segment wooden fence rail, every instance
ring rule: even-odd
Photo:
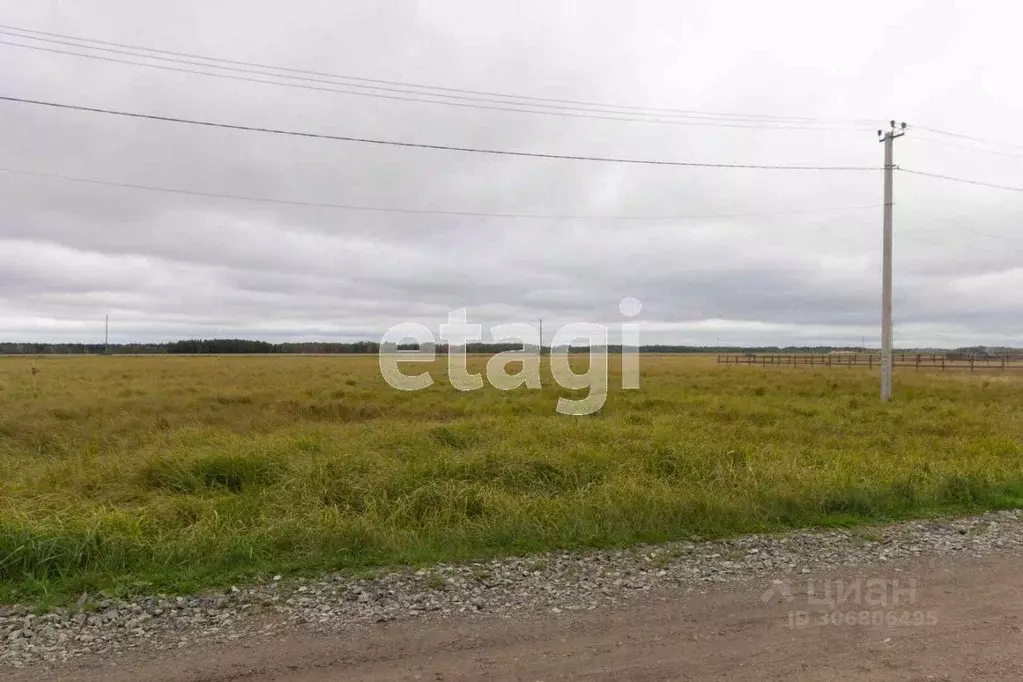
[[[753,366],[803,366],[831,368],[836,367],[880,367],[880,353],[840,353],[826,354],[794,353],[783,354],[741,353],[737,354],[717,354],[717,363]],[[919,369],[993,371],[1023,370],[1023,354],[983,355],[985,356],[930,353],[893,353],[893,366]]]

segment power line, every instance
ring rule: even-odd
[[[955,142],[939,139],[935,139],[924,136],[914,136],[912,140],[945,147],[956,148],[997,156],[1013,158],[1023,158],[1023,152],[1017,153],[986,148],[968,144],[960,144]]]
[[[510,213],[424,209],[372,206],[305,201],[210,192],[121,182],[0,167],[0,172],[57,180],[138,190],[222,199],[356,211],[467,217],[552,220],[625,221],[672,221],[783,216],[813,213],[876,209],[877,205],[831,207],[772,212],[719,214],[673,215],[648,216],[638,215],[578,215]]]
[[[568,214],[537,214],[403,208],[317,202],[221,193],[111,181],[99,179],[0,167],[1,172],[33,177],[120,188],[219,199],[356,211],[486,218],[585,221],[650,221],[685,221],[771,217],[862,210],[876,210],[879,206],[875,204],[804,209],[768,212],[673,215],[590,215]],[[1022,243],[1021,239],[958,225],[949,225],[942,229],[910,227],[908,231],[941,233],[947,230],[957,230],[1012,243]]]
[[[41,41],[84,49],[100,50],[112,53],[151,59],[160,59],[171,62],[209,68],[209,67],[259,75],[266,75],[279,78],[292,78],[297,80],[338,85],[334,80],[325,80],[321,78],[308,78],[248,69],[242,69],[229,66],[223,66],[219,63],[208,63],[140,54],[138,52],[149,49],[129,46],[131,51],[91,46],[83,43],[83,39],[74,39],[76,42],[26,36],[1,29],[0,34]],[[505,100],[514,96],[499,95],[502,99],[494,99],[480,98],[478,94],[471,97],[465,96],[427,92],[418,92],[414,94],[424,94],[436,97],[447,97],[460,100],[477,101],[496,104],[516,104]],[[96,55],[85,54],[58,50],[51,50],[37,46],[6,42],[1,43],[7,45],[32,49],[41,49],[80,57],[95,58]],[[380,87],[373,85],[364,85],[342,84],[354,87],[370,88],[387,92],[411,93],[407,86],[399,87]],[[554,108],[565,108],[576,111],[623,114],[628,112],[609,110],[603,107],[597,109],[558,105]],[[271,69],[275,71],[284,71],[284,69],[248,63],[230,61],[229,63],[242,63],[262,69]],[[707,114],[679,114],[670,115],[680,115],[688,118],[705,116],[715,120],[718,116]],[[155,66],[147,63],[122,60],[118,62],[142,66]],[[373,96],[372,94],[348,91],[330,90],[342,93]],[[212,75],[228,77],[222,74],[214,74],[181,70],[187,73],[197,73],[201,75]],[[727,117],[731,120],[745,121],[754,119],[746,117]],[[194,57],[198,59],[217,62],[222,61],[207,57]],[[553,106],[546,104],[536,104],[531,106]],[[599,107],[600,105],[587,105],[586,107]],[[287,85],[289,84],[275,82],[272,84]],[[186,53],[179,53],[184,56],[193,56]],[[328,76],[332,78],[346,78],[335,76]],[[414,101],[431,101],[427,100],[415,99]],[[289,73],[297,70],[288,69]],[[158,51],[164,54],[168,51]]]
[[[463,108],[535,114],[574,118],[705,127],[776,130],[823,131],[847,130],[846,129],[813,124],[786,124],[768,121],[758,122],[735,119],[715,119],[708,117],[693,117],[689,119],[662,118],[651,115],[644,117],[628,116],[626,112],[607,111],[562,105],[558,108],[553,105],[507,102],[432,93],[427,93],[345,83],[340,84],[318,79],[292,76],[167,58],[136,55],[203,67],[209,67],[277,78],[284,78],[361,88],[369,87],[406,94],[388,94],[384,92],[370,92],[265,79],[233,74],[204,71],[71,51],[0,40],[0,44],[45,52],[68,55],[102,61],[210,77],[314,91],[391,100],[445,105]],[[470,102],[434,99],[414,95],[466,99]],[[546,108],[523,108],[512,104]],[[499,104],[486,104],[489,100]],[[862,124],[861,128],[872,127]]]
[[[241,125],[101,108],[0,95],[0,101],[35,105],[67,110],[83,111],[144,120],[150,120],[215,128],[308,138],[397,147],[534,158],[662,166],[712,168],[802,171],[876,171],[876,167],[860,166],[770,165],[760,164],[693,162],[573,155],[567,155],[509,150],[501,150],[377,139]]]
[[[1020,239],[1015,238],[988,232],[964,226],[956,225],[950,227],[952,229],[958,230],[1006,242],[1015,243],[1021,243]]]
[[[254,67],[299,74],[321,76],[370,84],[381,84],[473,95],[486,96],[560,104],[571,104],[622,109],[635,111],[704,116],[767,120],[840,123],[872,125],[874,121],[866,119],[819,119],[808,117],[756,115],[633,106],[567,99],[548,98],[418,84],[402,81],[365,78],[262,64],[251,62],[204,56],[190,53],[136,46],[116,42],[77,37],[57,33],[27,29],[10,25],[0,24],[0,29],[16,30],[24,33],[62,38],[87,43],[125,48],[140,51],[198,59],[209,61]]]
[[[1023,150],[1023,145],[981,138],[971,136],[918,125],[911,125],[912,128],[932,133],[938,135],[961,139],[988,145],[1007,147],[1015,149]]]
[[[958,231],[992,239],[997,240],[1004,245],[996,247],[1003,252],[1007,249],[1015,253],[1023,254],[1023,249],[1014,245],[1023,244],[1023,241],[1004,236],[986,232],[962,226],[952,225],[941,229],[937,228],[911,228],[907,230],[907,234],[917,234],[922,233],[943,234],[947,235],[948,230]],[[975,245],[977,240],[972,240],[970,245]]]
[[[906,173],[956,182],[999,189],[1019,192],[1023,192],[1023,187],[1010,186],[987,182],[956,177],[897,167],[896,170]]]
[[[1023,243],[996,235],[976,231],[969,228],[953,227],[951,229],[975,235],[997,239],[1000,243],[988,243],[989,249],[997,249],[999,253],[1006,253],[1023,254],[1023,248],[1013,245]],[[913,229],[912,234],[926,233],[945,234],[944,230],[929,228]],[[969,245],[975,249],[978,245],[978,240],[972,238]]]
[[[910,212],[932,224],[941,222],[945,228],[924,228],[912,226],[906,229],[912,232],[930,232],[941,233],[946,229],[966,232],[1006,242],[1017,243],[1023,243],[1023,238],[994,233],[969,227],[959,224],[959,221],[967,220],[977,222],[976,213],[951,212],[943,211],[938,213],[928,210],[916,210],[911,204]],[[1017,228],[1018,222],[1007,223],[1003,221],[994,221],[989,217],[983,218],[983,224],[987,225]]]
[[[939,228],[915,227],[911,226],[904,231],[911,234],[926,232],[941,234],[945,233],[950,230],[964,232],[981,236],[1005,242],[1018,244],[1023,243],[1020,239],[976,229],[956,224],[952,224]],[[931,220],[931,224],[937,221]]]
[[[461,99],[485,101],[503,104],[517,104],[526,106],[563,108],[567,105],[586,107],[585,111],[598,111],[603,113],[680,116],[690,118],[770,123],[831,124],[861,126],[874,126],[874,121],[867,119],[823,119],[811,117],[741,114],[601,103],[581,100],[549,98],[418,84],[409,82],[366,78],[205,56],[192,53],[138,46],[0,24],[0,34],[31,40],[150,59],[157,59],[205,67],[230,69],[224,64],[280,72],[271,76],[293,78],[292,74],[333,79],[329,81],[313,80],[333,84],[337,80],[350,81],[341,85]],[[169,59],[155,54],[202,61],[198,62]],[[25,44],[5,43],[13,46],[33,48]],[[96,56],[68,53],[86,57]]]

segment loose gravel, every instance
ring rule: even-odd
[[[543,610],[555,614],[623,603],[638,594],[660,588],[746,580],[762,580],[825,569],[867,565],[919,556],[981,555],[1023,548],[1023,511],[1012,510],[956,520],[926,520],[850,530],[796,532],[773,535],[753,535],[717,541],[677,542],[612,551],[564,552],[396,572],[360,579],[340,573],[313,580],[276,576],[266,584],[233,587],[221,593],[184,597],[155,596],[134,601],[104,600],[95,603],[84,594],[79,607],[37,614],[25,606],[0,607],[0,667],[65,662],[85,655],[105,655],[132,650],[165,650],[212,642],[265,637],[287,628],[304,627],[313,630],[336,630],[352,624],[457,615],[508,616],[516,612]]]

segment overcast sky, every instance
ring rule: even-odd
[[[663,167],[508,157],[275,136],[0,102],[0,168],[184,190],[309,202],[439,211],[587,216],[677,216],[672,220],[542,219],[358,211],[202,197],[106,186],[0,171],[0,341],[99,341],[109,313],[112,342],[236,336],[277,340],[376,338],[394,323],[415,319],[435,329],[452,309],[467,308],[470,323],[545,321],[545,331],[569,321],[620,323],[619,302],[627,296],[642,301],[643,342],[754,344],[879,343],[882,173]],[[883,160],[875,129],[889,119],[1023,146],[1023,91],[1020,87],[1022,5],[1014,2],[640,2],[523,0],[509,4],[468,0],[318,2],[102,0],[0,0],[0,23],[72,36],[355,77],[533,97],[651,108],[816,119],[798,131],[752,120],[752,127],[670,124],[502,111],[343,94],[175,72],[0,44],[0,95],[249,125],[455,146],[700,162],[881,167]],[[1023,194],[899,173],[895,177],[895,336],[897,345],[1023,345]],[[1023,187],[1023,147],[987,145],[911,128],[895,145],[901,167]],[[0,41],[168,65],[161,62],[0,35]]]

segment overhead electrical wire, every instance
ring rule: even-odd
[[[946,228],[949,229],[957,230],[974,234],[992,239],[999,240],[1005,242],[1018,244],[1023,243],[1020,239],[976,229],[960,225],[953,225]]]
[[[910,128],[928,132],[933,134],[970,141],[981,144],[1011,148],[1019,150],[1023,150],[1023,144],[1018,144],[976,137],[968,135],[952,132],[930,127],[912,124]]]
[[[602,103],[582,100],[539,97],[376,79],[243,61],[74,36],[0,24],[0,34],[32,41],[197,67],[234,72],[222,73],[195,70],[0,40],[0,44],[94,59],[209,76],[356,95],[487,109],[653,123],[777,129],[824,130],[836,125],[862,127],[875,125],[870,119],[825,119],[809,117],[740,114]],[[380,145],[487,154],[597,162],[713,168],[842,171],[880,170],[872,167],[711,163],[619,158],[486,149],[353,137],[240,125],[1,96],[0,100],[128,117],[237,130]],[[601,217],[510,214],[360,206],[229,195],[155,187],[9,169],[3,171],[83,182],[210,197],[356,210],[495,217],[527,217],[559,219],[605,219]],[[925,133],[991,146],[1006,147],[1023,151],[1023,146],[913,124],[909,127]],[[906,173],[1003,190],[1023,192],[1023,188],[903,168],[897,168]],[[923,137],[916,138],[924,142],[1017,158],[1022,155]],[[684,217],[607,216],[608,220],[670,220]],[[266,80],[235,75],[239,73],[298,81]],[[351,91],[305,83],[356,88]],[[848,207],[828,210],[846,210],[867,207]],[[731,217],[754,217],[737,214]]]
[[[1004,190],[1019,192],[1023,192],[1023,187],[1005,185],[952,176],[921,171],[900,167],[896,167],[896,170],[906,173],[916,175],[956,182]]]
[[[93,45],[92,50],[97,45],[124,48],[138,52],[184,57],[218,63],[245,66],[297,74],[319,76],[371,85],[386,85],[423,90],[530,101],[540,104],[568,104],[630,111],[634,112],[751,120],[852,124],[857,125],[874,125],[873,119],[823,119],[810,117],[742,114],[602,103],[582,100],[550,98],[419,84],[409,82],[359,77],[257,63],[253,62],[212,57],[183,52],[131,45],[123,43],[71,36],[64,34],[28,29],[10,25],[0,24],[0,33],[39,40],[44,40],[36,36],[44,36]]]
[[[52,173],[0,167],[0,172],[42,178],[113,187],[211,198],[341,210],[464,217],[580,221],[647,221],[651,222],[766,217],[871,209],[880,209],[879,205],[868,205],[814,208],[772,212],[716,214],[664,215],[587,215],[511,213],[454,210],[422,209],[345,204],[296,200],[212,192],[122,182]]]
[[[217,199],[363,212],[376,212],[421,215],[562,221],[637,222],[689,221],[779,217],[799,215],[864,210],[878,210],[882,206],[874,204],[787,210],[766,212],[657,215],[542,214],[407,208],[330,203],[212,192],[122,182],[13,168],[0,167],[0,172],[32,177],[119,188]],[[951,229],[1011,243],[1023,243],[1023,240],[959,225],[949,225],[942,229],[909,227],[909,231],[914,233],[923,232],[941,233]]]
[[[509,150],[503,150],[412,142],[289,130],[238,124],[232,124],[95,107],[0,95],[0,101],[132,118],[198,126],[306,138],[339,141],[373,145],[519,157],[658,166],[799,171],[878,171],[879,167],[865,166],[844,166],[697,162],[558,154]]]
[[[830,131],[838,128],[807,125],[744,122],[737,120],[725,120],[701,119],[689,120],[602,114],[597,110],[581,109],[577,111],[554,109],[531,109],[493,104],[446,101],[421,97],[386,94],[342,89],[229,74],[195,70],[159,64],[153,64],[99,55],[93,55],[39,46],[21,44],[0,40],[0,44],[109,62],[125,64],[176,72],[315,91],[402,101],[445,105],[463,108],[536,114],[576,118],[704,127],[717,127],[747,129]],[[280,77],[275,74],[251,71],[247,73],[275,77]]]
[[[1002,246],[997,247],[1002,250],[1007,248],[1011,251],[1023,254],[1023,249],[1017,245],[1023,245],[1023,240],[984,231],[956,224],[947,224],[940,228],[911,226],[898,232],[902,235],[910,236],[925,233],[947,235],[949,231],[966,233],[998,241]],[[923,224],[931,224],[936,221],[931,220]]]
[[[589,102],[581,100],[546,98],[416,84],[406,82],[364,78],[204,56],[191,53],[171,51],[79,37],[0,24],[0,34],[27,40],[128,56],[138,59],[158,60],[202,68],[212,68],[239,73],[362,89],[358,90],[343,90],[267,80],[181,68],[6,41],[0,43],[10,46],[174,71],[290,87],[298,87],[344,94],[518,112],[655,123],[775,129],[836,130],[836,126],[864,128],[873,128],[876,122],[865,119],[823,119],[807,117],[736,114]]]
[[[908,210],[908,214],[915,218],[924,219],[928,223],[943,223],[947,229],[969,232],[993,239],[1017,243],[1023,243],[1023,235],[1018,237],[984,231],[962,225],[962,222],[976,222],[976,212],[950,211],[920,204],[906,204],[900,203],[900,216]],[[1018,221],[995,220],[989,215],[984,218],[983,224],[997,227],[1018,228]],[[907,230],[914,232],[923,231],[941,232],[943,230],[931,228],[922,228],[911,226]]]
[[[1018,152],[1004,151],[982,147],[974,144],[963,144],[943,139],[917,135],[914,135],[908,138],[911,142],[921,142],[945,147],[962,149],[975,152],[1004,157],[1015,158],[1023,158],[1023,151]]]

